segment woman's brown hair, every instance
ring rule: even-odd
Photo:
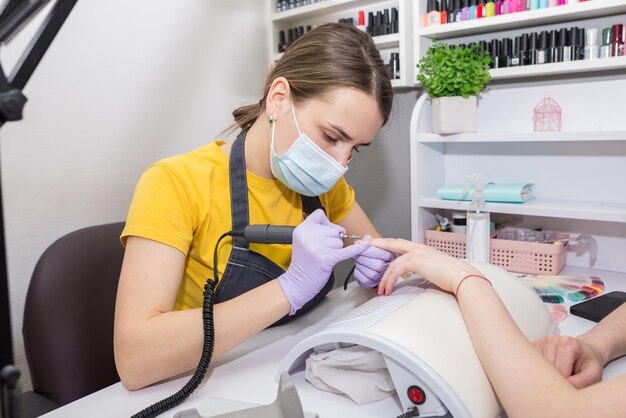
[[[236,122],[232,128],[248,129],[262,113],[265,98],[274,80],[281,76],[288,80],[292,97],[296,103],[322,94],[339,87],[355,88],[373,97],[377,102],[384,124],[388,121],[391,111],[393,99],[393,93],[387,67],[381,58],[371,36],[349,25],[337,23],[329,23],[318,27],[306,33],[290,45],[267,77],[262,100],[256,104],[239,107],[232,113]]]

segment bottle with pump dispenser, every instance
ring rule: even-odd
[[[472,174],[467,177],[470,187],[473,187],[472,201],[468,207],[467,214],[466,240],[467,256],[468,260],[488,263],[490,258],[490,216],[486,203],[485,205],[484,191],[488,183],[484,175],[478,174]]]

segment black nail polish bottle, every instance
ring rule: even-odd
[[[579,28],[578,31],[578,41],[577,45],[578,53],[575,58],[576,60],[580,60],[584,59],[585,36],[585,28]]]
[[[529,34],[524,33],[521,37],[521,66],[533,65],[533,52],[530,48],[530,39]]]
[[[499,59],[498,68],[505,68],[510,66],[511,56],[512,56],[513,44],[512,39],[508,38],[504,38],[501,42],[501,53]]]
[[[546,63],[552,63],[559,62],[559,58],[557,44],[557,36],[558,32],[556,30],[548,31],[548,47],[546,55]]]
[[[391,9],[391,33],[398,33],[399,31],[399,18],[398,9],[394,7],[394,8]]]
[[[374,23],[375,21],[373,12],[368,12],[368,18],[367,27],[366,29],[367,33],[373,36],[374,32]]]
[[[568,41],[568,34],[566,28],[561,28],[558,33],[557,38],[558,62],[570,61],[570,50],[567,45]]]
[[[390,14],[389,9],[384,9],[383,16],[383,34],[390,34],[391,32],[391,27]]]
[[[287,46],[285,32],[286,31],[282,30],[279,33],[279,39],[278,48],[278,52],[281,53],[285,51]]]
[[[530,64],[528,65],[533,65],[537,64],[537,53],[538,41],[538,37],[536,32],[533,32],[529,34],[529,42],[530,60]]]
[[[501,67],[499,67],[501,51],[501,43],[499,39],[492,39],[490,43],[491,60],[491,68],[495,69]]]
[[[513,49],[510,61],[510,66],[512,67],[516,67],[520,65],[521,63],[521,36],[517,36],[516,38],[515,36],[514,42]]]
[[[547,31],[542,31],[539,35],[538,39],[538,43],[536,55],[536,60],[537,64],[543,64],[547,62],[546,57],[548,46],[548,35]]]
[[[569,46],[569,52],[570,50],[569,56],[571,61],[577,60],[580,54],[580,51],[578,37],[579,34],[578,27],[571,27],[568,32],[568,41],[567,46]]]
[[[486,41],[483,40],[478,42],[479,51],[486,55],[491,55],[491,50],[490,45],[491,44]]]

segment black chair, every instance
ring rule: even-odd
[[[120,380],[115,367],[113,345],[113,332],[115,300],[124,251],[119,239],[124,223],[114,223],[81,229],[64,236],[49,246],[40,258],[33,273],[26,298],[23,327],[24,344],[34,392],[23,397],[22,407],[29,416],[28,410],[38,409],[36,397],[44,403],[46,398],[61,406],[115,383]],[[49,404],[44,407],[50,409],[55,404]]]

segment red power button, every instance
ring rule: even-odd
[[[417,405],[420,405],[424,403],[426,397],[423,391],[420,387],[413,385],[408,388],[407,393],[408,396],[411,402]]]

